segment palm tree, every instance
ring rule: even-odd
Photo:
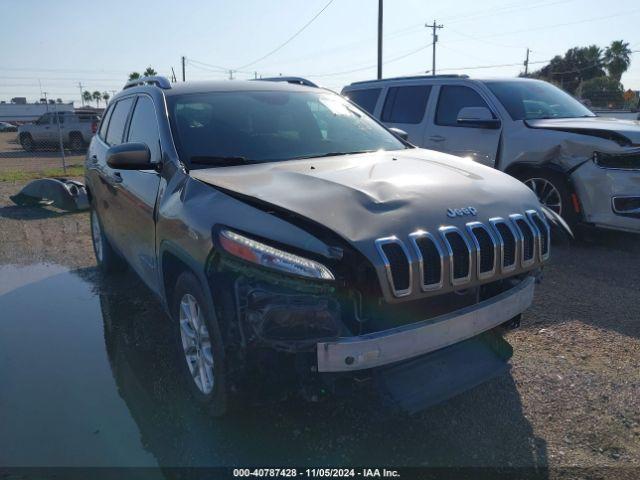
[[[141,78],[141,76],[139,72],[135,72],[135,71],[129,74],[129,80],[135,80]]]
[[[155,76],[157,75],[157,71],[156,71],[151,67],[149,65],[143,73],[143,75],[144,77]]]
[[[92,96],[91,92],[87,91],[83,91],[82,96],[83,101],[88,103],[92,100]]]
[[[604,63],[610,77],[619,82],[623,73],[629,68],[631,61],[630,56],[632,52],[629,47],[629,43],[621,40],[617,40],[612,42],[610,46],[606,48],[604,55]]]
[[[99,107],[99,103],[102,98],[102,96],[101,92],[97,91],[95,91],[92,93],[92,97],[96,102],[96,106]]]
[[[104,101],[106,106],[110,98],[110,97],[109,93],[105,91],[105,92],[102,93],[102,98]]]

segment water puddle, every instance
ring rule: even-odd
[[[312,404],[299,400],[237,408],[230,416],[217,420],[195,405],[177,380],[171,347],[169,321],[147,289],[132,274],[105,279],[93,268],[70,271],[57,265],[38,265],[0,267],[0,466],[108,466],[363,465],[371,463],[393,465],[468,465],[518,460],[521,464],[534,464],[544,459],[544,451],[532,451],[532,445],[539,445],[522,413],[518,392],[509,376],[490,382],[451,402],[412,418],[372,406],[364,399],[333,400]]]

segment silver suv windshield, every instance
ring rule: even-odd
[[[180,158],[192,168],[233,165],[318,157],[382,150],[400,150],[408,147],[358,108],[336,94],[318,90],[318,92],[284,91],[235,91],[189,94],[169,96],[167,100],[172,131]]]
[[[557,118],[575,118],[596,116],[590,110],[570,95],[558,88],[544,81],[488,81],[484,82],[506,109],[513,120],[523,120]]]

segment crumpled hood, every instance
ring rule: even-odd
[[[424,149],[407,150],[289,161],[241,166],[192,170],[189,174],[194,178],[229,192],[251,197],[293,212],[324,225],[350,242],[360,245],[362,252],[373,247],[372,239],[393,235],[403,237],[418,229],[434,230],[443,225],[462,225],[472,220],[486,221],[491,217],[522,213],[527,209],[540,209],[539,204],[534,194],[523,184],[502,172],[458,157]],[[477,210],[477,216],[449,217],[446,211],[471,206]]]
[[[586,117],[582,118],[550,119],[543,119],[525,120],[526,125],[532,128],[548,129],[553,130],[565,131],[573,133],[598,136],[606,138],[608,133],[626,139],[628,144],[640,145],[640,121],[616,119],[617,118],[597,117]]]

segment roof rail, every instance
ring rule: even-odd
[[[384,81],[401,80],[426,79],[433,78],[457,78],[466,79],[470,77],[464,74],[452,74],[430,75],[427,74],[425,75],[405,76],[380,79],[369,80],[354,82],[349,85],[355,85],[369,83],[386,82]]]
[[[279,76],[277,77],[272,77],[256,79],[257,80],[263,81],[282,82],[286,82],[292,84],[302,85],[312,87],[318,87],[318,85],[311,81],[302,77],[288,76]]]
[[[171,84],[167,78],[163,76],[148,76],[135,79],[129,81],[124,85],[123,90],[129,88],[136,86],[147,85],[145,84],[155,85],[160,88],[165,89],[171,89]]]

